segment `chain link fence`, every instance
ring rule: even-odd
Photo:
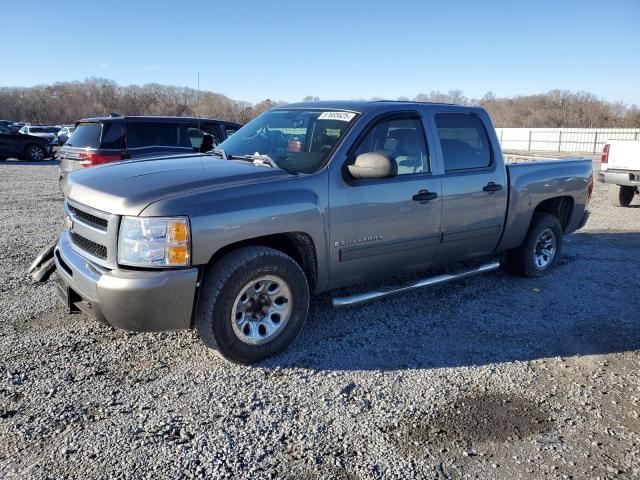
[[[496,131],[503,150],[538,151],[569,153],[600,153],[608,140],[640,140],[640,129],[581,129],[559,128],[554,129],[532,128],[497,128]]]

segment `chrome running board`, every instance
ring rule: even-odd
[[[442,284],[451,281],[469,277],[479,274],[498,269],[501,262],[495,261],[478,266],[479,267],[454,274],[443,274],[419,280],[400,286],[394,286],[346,297],[341,297],[333,298],[332,302],[334,307],[352,306],[400,293],[424,287]]]

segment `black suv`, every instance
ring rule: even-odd
[[[30,135],[14,133],[5,126],[0,125],[0,160],[11,158],[17,158],[23,160],[39,161],[44,159],[53,155],[53,144],[46,138]]]
[[[214,147],[240,128],[239,124],[224,121],[200,118],[147,116],[110,116],[84,119],[77,122],[73,133],[59,151],[61,177],[72,171],[85,167],[116,161],[146,157],[199,152],[206,134],[212,137]]]

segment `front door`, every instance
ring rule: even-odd
[[[438,254],[439,263],[444,263],[478,257],[489,254],[496,248],[503,229],[507,205],[507,180],[505,168],[496,164],[487,133],[482,121],[478,116],[468,113],[440,113],[435,115],[435,122],[439,136],[445,174],[442,180],[443,198],[443,231],[442,244]]]
[[[361,139],[349,153],[347,162],[353,163],[358,155],[363,153],[381,151],[391,156],[397,164],[398,172],[396,176],[384,179],[354,180],[345,172],[335,188],[331,188],[329,199],[331,264],[331,281],[332,287],[364,282],[372,279],[426,268],[434,263],[434,258],[440,239],[442,194],[440,178],[434,178],[431,173],[431,163],[421,119],[416,112],[404,112],[384,116],[371,122]]]

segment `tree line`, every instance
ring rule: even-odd
[[[267,99],[255,104],[240,100],[234,100],[222,94],[185,87],[169,86],[151,83],[140,86],[136,85],[122,86],[111,80],[100,78],[91,78],[81,82],[67,82],[29,87],[0,87],[0,118],[33,123],[52,124],[72,123],[81,118],[117,113],[123,115],[161,115],[206,117],[245,123],[268,109],[286,103]],[[629,107],[622,102],[608,102],[588,92],[573,92],[565,90],[553,90],[542,94],[502,98],[497,97],[490,91],[480,99],[468,99],[461,90],[451,90],[446,93],[434,91],[428,94],[420,93],[415,98],[401,97],[397,100],[439,102],[481,106],[488,111],[497,127],[640,128],[640,109],[634,105]],[[304,101],[318,101],[319,97],[307,96]]]

